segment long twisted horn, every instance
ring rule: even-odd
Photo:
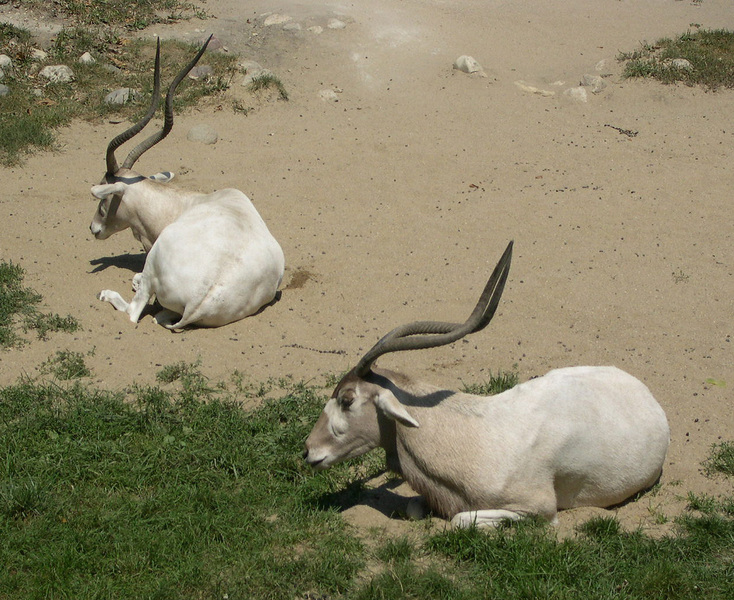
[[[385,354],[392,352],[429,348],[449,344],[471,334],[484,329],[494,316],[507,279],[510,267],[513,245],[511,240],[492,273],[473,311],[464,324],[432,321],[417,321],[397,327],[380,339],[360,360],[354,370],[358,377],[366,376],[375,360]]]
[[[169,87],[166,98],[165,111],[164,126],[162,130],[152,135],[142,142],[131,151],[123,163],[123,168],[130,169],[140,156],[167,136],[170,132],[173,126],[173,96],[178,85],[197,63],[205,51],[214,34],[212,34],[205,42],[197,54],[180,73],[176,77]]]
[[[131,139],[143,129],[151,119],[157,110],[160,102],[160,37],[157,44],[154,73],[154,87],[152,97],[151,104],[147,113],[141,120],[122,133],[117,136],[109,143],[106,154],[107,175],[114,175],[119,169],[117,161],[115,157],[115,150],[124,143]]]

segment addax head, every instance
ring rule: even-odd
[[[385,430],[384,422],[393,421],[407,427],[419,427],[419,423],[393,393],[394,383],[387,375],[372,370],[372,365],[380,356],[392,352],[430,348],[449,344],[486,327],[495,313],[507,279],[511,261],[513,242],[510,242],[489,279],[474,310],[464,324],[433,321],[420,321],[406,324],[391,331],[366,353],[358,363],[338,384],[306,441],[304,458],[313,468],[324,469],[341,461],[358,456],[382,444]]]
[[[141,120],[111,140],[107,148],[106,157],[106,172],[100,184],[91,188],[92,195],[99,200],[98,208],[90,225],[90,230],[97,239],[105,239],[129,226],[129,221],[124,211],[120,210],[120,205],[128,188],[146,178],[131,170],[133,166],[140,156],[167,136],[173,127],[173,99],[176,88],[201,57],[211,39],[211,35],[189,64],[178,74],[169,87],[166,98],[164,124],[162,129],[148,137],[131,150],[121,167],[114,154],[117,148],[140,133],[153,117],[160,103],[160,39],[157,44],[154,72],[154,87],[149,110]],[[167,172],[151,176],[150,179],[163,182],[171,179],[174,174]]]

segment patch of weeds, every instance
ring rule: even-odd
[[[650,77],[667,84],[679,82],[692,86],[699,85],[711,90],[734,87],[734,32],[723,29],[698,29],[684,33],[675,39],[664,38],[651,45],[647,44],[633,52],[619,54],[618,59],[625,62],[624,76],[628,78],[639,77]]]
[[[76,319],[70,316],[62,317],[56,314],[48,314],[39,312],[37,306],[42,300],[42,296],[33,290],[22,285],[25,272],[21,267],[10,262],[0,261],[0,347],[9,347],[23,343],[22,338],[18,335],[16,329],[19,324],[25,331],[34,330],[40,339],[46,339],[48,333],[58,331],[72,332],[78,329],[79,325]]]
[[[76,27],[63,30],[57,35],[46,62],[50,64],[67,64],[73,66],[74,80],[69,83],[48,83],[37,74],[44,64],[31,59],[31,46],[20,40],[26,38],[13,30],[0,40],[0,53],[8,54],[15,63],[7,82],[10,92],[3,99],[3,109],[0,113],[0,162],[9,165],[21,163],[25,154],[35,149],[51,149],[55,140],[54,130],[76,118],[94,120],[114,114],[116,118],[136,121],[144,115],[148,108],[152,91],[152,71],[155,53],[155,42],[151,40],[129,40],[119,37],[109,28],[88,29]],[[220,53],[207,53],[204,59],[214,72],[212,77],[195,81],[188,78],[179,86],[174,101],[174,111],[179,112],[206,97],[218,95],[228,87],[236,71],[236,57]],[[169,82],[190,59],[195,48],[183,42],[169,40],[162,42],[161,58],[162,82]],[[105,95],[117,88],[131,88],[139,93],[126,105],[111,105],[104,102]],[[81,65],[77,60],[83,52],[90,52],[97,62]]]
[[[712,445],[709,457],[704,463],[705,472],[709,475],[717,473],[723,474],[729,476],[734,476],[734,443],[727,441]]]
[[[55,356],[48,359],[41,366],[41,372],[55,376],[57,379],[66,381],[86,377],[90,377],[92,373],[86,365],[84,359],[84,355],[80,353],[67,350],[56,351]]]
[[[466,393],[478,395],[494,395],[510,389],[519,383],[519,379],[517,371],[500,371],[495,375],[490,373],[490,377],[487,382],[476,384],[462,384],[462,391]]]
[[[87,0],[54,0],[54,8],[70,19],[81,25],[104,25],[120,27],[130,30],[139,30],[154,24],[165,23],[170,23],[194,17],[204,18],[206,14],[203,9],[192,2],[177,0],[137,0],[133,2],[122,0],[107,0],[102,2]],[[48,6],[47,0],[24,0],[24,4],[42,10]]]
[[[404,537],[393,540],[388,540],[375,551],[375,556],[381,561],[386,563],[397,562],[405,562],[410,560],[415,554],[415,548],[413,542]]]
[[[248,87],[249,90],[254,93],[261,92],[266,90],[273,89],[277,92],[280,98],[287,101],[289,99],[288,94],[281,80],[276,75],[269,73],[264,73],[255,77],[254,77]]]
[[[675,283],[684,283],[689,281],[690,276],[684,272],[681,268],[679,268],[671,274]]]

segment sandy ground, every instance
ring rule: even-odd
[[[285,84],[291,100],[259,103],[246,117],[212,105],[178,116],[171,136],[136,163],[142,173],[173,170],[177,185],[205,191],[236,186],[249,195],[285,250],[287,265],[281,300],[255,317],[218,329],[170,333],[145,316],[137,326],[95,298],[100,289],[115,289],[131,298],[130,282],[145,260],[140,246],[127,231],[100,243],[87,230],[95,207],[88,189],[103,176],[105,147],[121,125],[77,123],[61,132],[58,152],[34,156],[20,168],[0,168],[0,256],[26,268],[28,285],[44,294],[47,310],[77,316],[84,329],[0,353],[0,384],[37,374],[39,365],[61,348],[94,355],[86,358],[96,384],[112,389],[153,381],[161,365],[200,360],[203,372],[214,380],[228,379],[235,369],[254,382],[285,375],[318,383],[349,368],[380,336],[398,324],[417,319],[464,320],[508,240],[515,239],[514,263],[499,311],[487,330],[446,348],[386,357],[380,363],[452,388],[515,367],[522,381],[557,367],[584,364],[615,364],[645,381],[666,410],[673,434],[661,490],[617,511],[624,524],[663,532],[662,521],[681,512],[686,492],[730,493],[730,484],[703,476],[701,465],[714,442],[734,439],[732,341],[734,284],[730,203],[734,180],[734,94],[621,79],[617,53],[700,26],[734,29],[734,13],[728,0],[681,1],[569,0],[565,2],[468,0],[460,3],[437,0],[320,2],[208,0],[205,8],[217,18],[154,28],[144,34],[198,41],[213,31],[229,49],[274,71]],[[347,512],[356,524],[401,530],[407,524],[388,517],[392,492],[384,487]],[[587,74],[603,75],[607,88],[583,104],[562,94]],[[221,137],[215,146],[187,142],[187,129],[202,122],[214,126]],[[452,70],[453,60],[466,53],[484,65],[487,78]],[[263,24],[270,13],[290,15],[301,31]],[[595,510],[562,513],[562,531]],[[544,97],[521,89],[517,81],[555,93]],[[322,90],[337,91],[338,102],[322,100]],[[344,29],[327,28],[331,18],[342,20]]]

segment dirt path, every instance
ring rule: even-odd
[[[693,22],[709,28],[734,28],[734,15],[727,0],[618,2],[572,0],[560,6],[534,0],[514,2],[369,1],[354,3],[209,0],[205,8],[218,18],[155,28],[145,33],[199,40],[212,31],[231,49],[275,72],[284,82],[291,100],[263,104],[246,117],[211,106],[178,117],[171,137],[136,164],[143,173],[174,170],[178,185],[205,190],[237,186],[250,196],[286,252],[287,267],[281,301],[258,316],[223,328],[172,334],[144,318],[137,327],[94,297],[105,287],[129,295],[131,277],[144,263],[141,249],[128,233],[96,243],[87,230],[95,206],[88,190],[102,175],[106,142],[119,131],[119,125],[76,123],[61,133],[60,151],[34,157],[20,168],[0,168],[0,253],[28,270],[27,284],[44,294],[50,311],[77,316],[84,330],[0,354],[0,383],[11,383],[60,349],[94,353],[86,359],[99,385],[113,389],[153,381],[161,365],[200,360],[203,372],[215,380],[228,379],[236,369],[252,382],[287,375],[320,383],[352,365],[384,332],[403,322],[420,318],[463,319],[509,239],[515,239],[515,258],[502,305],[489,329],[451,347],[387,358],[385,364],[454,388],[516,366],[522,381],[556,367],[580,364],[615,364],[645,381],[667,411],[674,436],[661,492],[620,510],[627,525],[654,524],[679,511],[686,491],[718,493],[724,484],[701,475],[700,464],[712,443],[734,437],[731,389],[734,384],[731,341],[734,288],[731,215],[734,94],[622,80],[616,55],[645,41],[684,32]],[[562,94],[586,73],[604,75],[606,89],[583,104]],[[199,122],[216,127],[221,139],[212,147],[186,141],[186,131]],[[451,69],[460,54],[470,54],[485,66],[486,79]],[[394,527],[394,522],[366,506],[351,510],[355,521]],[[301,30],[263,24],[267,13],[288,14]],[[566,529],[587,512],[571,511],[561,516]],[[526,92],[517,83],[554,92],[550,97]],[[335,91],[338,102],[323,100],[322,90]],[[342,21],[344,28],[328,28],[330,18]]]

